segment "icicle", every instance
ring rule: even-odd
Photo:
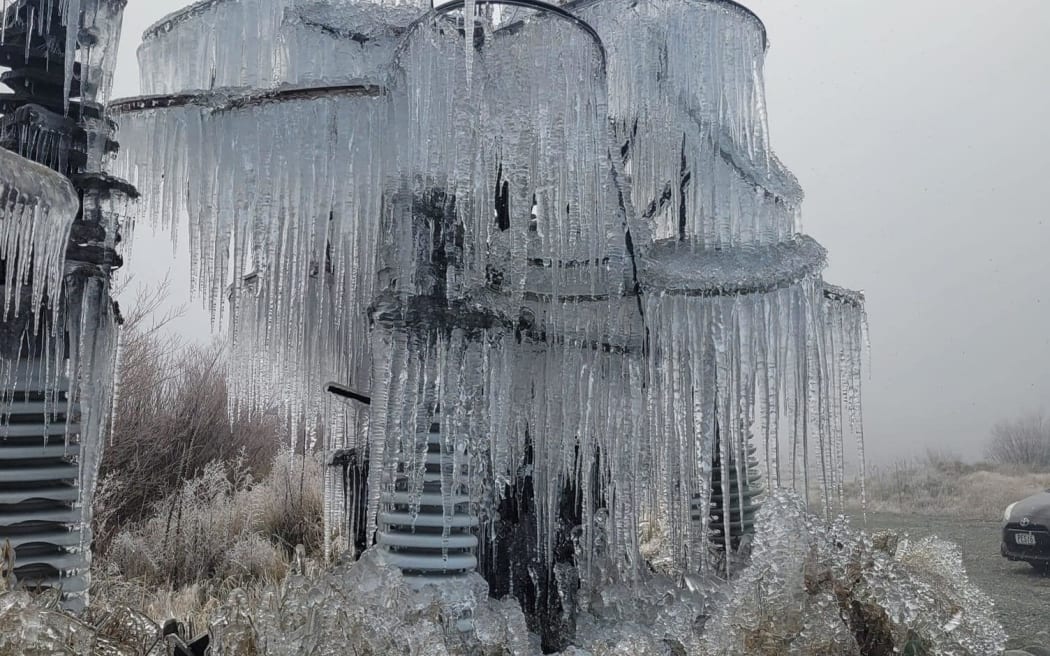
[[[653,0],[637,3],[624,0],[584,3],[573,10],[597,29],[608,51],[610,115],[616,128],[617,143],[631,179],[634,206],[653,223],[656,239],[682,239],[710,248],[775,244],[795,234],[802,192],[794,176],[773,156],[768,144],[762,69],[766,41],[764,26],[748,11],[723,3]]]
[[[30,311],[35,314],[42,310],[45,293],[57,294],[61,286],[66,249],[71,228],[79,209],[79,199],[68,179],[42,166],[0,147],[0,258],[6,262],[4,284],[4,304],[3,315],[5,319],[21,311],[21,288],[31,283]]]
[[[224,102],[215,108],[206,97],[198,105],[120,115],[122,150],[115,170],[146,191],[144,212],[165,223],[184,215],[189,223],[192,276],[216,318],[228,307],[234,367],[230,392],[250,410],[272,401],[302,400],[317,412],[323,405],[323,384],[330,380],[348,381],[368,390],[367,308],[371,301],[374,276],[376,217],[380,214],[381,146],[374,136],[380,133],[385,102],[382,94],[365,89],[321,98],[231,107]],[[212,173],[201,180],[193,162]],[[251,168],[241,168],[241,162],[255,162]]]
[[[66,29],[65,42],[64,78],[63,85],[64,112],[68,116],[72,85],[77,57],[79,36],[81,24],[81,0],[61,0],[63,4],[63,21]]]
[[[238,409],[278,402],[292,425],[323,414],[327,452],[368,454],[370,473],[367,518],[332,490],[347,481],[334,471],[326,476],[325,521],[340,523],[331,550],[382,527],[390,548],[417,522],[457,516],[478,528],[480,556],[496,539],[495,517],[502,496],[526,485],[534,492],[536,557],[551,570],[577,568],[583,594],[646,576],[645,558],[677,576],[738,574],[733,556],[760,500],[761,485],[807,488],[813,475],[827,511],[841,503],[845,433],[863,439],[859,404],[863,303],[837,303],[821,281],[826,251],[798,231],[802,191],[768,146],[762,72],[765,32],[753,15],[734,5],[673,0],[607,0],[576,8],[600,32],[606,49],[575,22],[530,11],[486,12],[484,34],[474,34],[475,2],[419,20],[418,8],[272,0],[254,3],[221,2],[191,7],[150,29],[140,53],[147,91],[182,95],[129,100],[118,109],[123,147],[114,169],[146,192],[140,212],[166,225],[187,221],[194,285],[232,337],[231,394]],[[331,407],[322,390],[328,380],[348,381],[373,397],[368,411]],[[572,540],[572,565],[558,561],[558,546]],[[441,535],[469,542],[453,525],[441,524]],[[449,467],[436,472],[427,457],[437,454]],[[565,527],[562,505],[579,515]],[[466,38],[447,25],[462,18]],[[764,472],[751,463],[753,444]]]
[[[380,70],[389,64],[400,32],[423,13],[423,3],[358,2],[350,0],[315,1],[293,0],[257,0],[198,3],[165,17],[146,31],[138,53],[143,94],[166,94],[225,88],[274,88],[285,85],[358,80],[379,81],[382,77]]]

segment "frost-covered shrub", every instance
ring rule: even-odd
[[[288,563],[281,548],[259,533],[246,533],[236,538],[225,554],[218,569],[215,574],[218,579],[226,581],[261,580],[271,580],[278,579],[287,571]]]
[[[1005,632],[992,614],[992,601],[968,581],[956,546],[932,537],[914,543],[889,534],[874,536],[852,531],[844,517],[829,525],[807,514],[799,498],[782,493],[769,499],[760,513],[751,564],[734,583],[725,606],[706,627],[705,634],[710,654],[799,655],[833,655],[899,653],[910,647],[917,653],[984,656],[1001,652],[1006,640]]]
[[[129,580],[119,576],[95,576],[92,581],[91,609],[102,614],[115,607],[131,608],[156,623],[161,623],[170,618],[176,618],[186,626],[188,635],[196,636],[206,631],[220,603],[220,597],[225,597],[228,591],[225,587],[212,584],[191,584],[176,591],[164,586],[148,585],[140,580]]]
[[[140,522],[151,515],[156,501],[179,487],[184,480],[200,476],[208,462],[231,462],[240,457],[242,465],[258,476],[264,473],[280,443],[288,441],[276,414],[238,412],[229,407],[225,349],[220,343],[208,346],[184,345],[174,338],[167,337],[158,329],[172,318],[159,312],[165,306],[165,286],[142,294],[127,312],[121,361],[119,366],[120,392],[115,402],[112,430],[100,463],[100,484],[93,500],[96,549],[104,551],[112,538],[128,524]]]
[[[1045,469],[1050,468],[1050,418],[1043,413],[1033,413],[1013,420],[1001,421],[993,427],[990,441],[987,446],[987,455],[993,462],[1024,467],[1039,467]]]
[[[226,567],[231,548],[250,529],[253,508],[240,502],[252,482],[234,468],[229,473],[221,463],[214,462],[207,465],[200,476],[186,483],[178,490],[155,504],[152,515],[144,522],[118,534],[110,548],[107,561],[126,576],[176,588],[214,576]]]
[[[297,545],[304,545],[307,554],[319,553],[323,546],[323,495],[321,483],[323,475],[320,459],[313,457],[305,458],[295,455],[287,448],[278,451],[265,478],[248,492],[248,502],[255,512],[253,519],[254,531],[283,546],[287,554],[291,555]]]
[[[297,544],[305,544],[308,553],[319,546],[321,533],[321,464],[312,456],[297,456],[284,449],[276,455],[269,474],[257,482],[239,462],[228,463],[212,462],[205,466],[202,473],[165,498],[155,503],[149,518],[118,533],[97,565],[103,576],[115,576],[147,586],[176,590],[198,583],[208,583],[224,590],[246,581],[282,579],[287,569],[288,561]]]

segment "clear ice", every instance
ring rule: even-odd
[[[814,501],[835,508],[844,478],[844,435],[860,434],[860,365],[863,304],[828,292],[820,276],[826,253],[799,230],[800,187],[769,149],[762,76],[766,32],[753,15],[722,3],[608,0],[573,7],[602,39],[571,21],[524,9],[493,10],[475,23],[472,56],[465,56],[460,13],[428,15],[413,6],[307,2],[201,3],[148,30],[139,53],[145,91],[168,96],[124,102],[117,172],[144,191],[143,214],[167,222],[189,220],[194,278],[216,316],[227,318],[234,347],[234,396],[243,407],[279,401],[292,419],[323,416],[328,449],[358,447],[390,474],[371,488],[370,524],[378,523],[381,488],[406,482],[392,471],[423,470],[415,433],[437,417],[455,427],[473,474],[472,505],[492,509],[532,448],[541,544],[550,541],[554,509],[567,482],[605,499],[624,573],[640,568],[638,524],[658,525],[675,570],[708,568],[709,527],[691,517],[692,504],[708,505],[716,427],[726,459],[755,443],[772,484],[816,491]],[[368,411],[329,402],[322,391],[327,380],[349,381],[375,398]],[[227,37],[226,24],[251,33],[242,40]]]
[[[829,523],[806,513],[803,501],[794,494],[771,493],[760,513],[750,565],[732,585],[727,602],[711,617],[705,631],[707,654],[880,654],[878,636],[889,638],[899,648],[912,641],[919,653],[946,654],[999,654],[1003,649],[1007,638],[994,614],[992,600],[968,581],[957,546],[932,537],[916,541],[891,533],[869,534],[853,530],[842,516]]]
[[[67,178],[44,166],[0,147],[0,255],[4,263],[4,319],[22,311],[20,290],[30,286],[30,309],[42,308],[47,289],[55,294],[60,290],[64,269],[66,248],[71,228],[79,209],[79,198]]]
[[[770,150],[763,82],[766,30],[754,15],[731,2],[599,0],[568,6],[575,15],[479,2],[429,13],[417,4],[267,0],[206,0],[169,17],[147,32],[139,53],[145,97],[123,100],[116,108],[123,147],[111,169],[143,191],[139,215],[164,225],[188,222],[194,281],[217,319],[226,321],[232,345],[231,394],[240,409],[279,403],[293,427],[305,426],[331,457],[350,449],[370,461],[367,509],[346,496],[334,468],[325,484],[330,555],[350,549],[362,522],[367,536],[427,526],[427,508],[437,506],[443,559],[468,572],[476,562],[447,546],[463,527],[477,526],[478,554],[495,547],[500,503],[526,471],[535,495],[537,553],[553,572],[559,507],[569,488],[583,514],[574,541],[581,608],[623,617],[632,592],[683,594],[669,617],[655,606],[649,621],[669,627],[705,605],[677,587],[736,575],[729,536],[704,510],[746,488],[795,489],[828,520],[841,508],[847,451],[863,452],[860,361],[866,345],[863,295],[824,284],[825,250],[800,231],[801,188]],[[332,401],[323,391],[326,381],[348,383],[372,398],[368,407]],[[712,484],[716,460],[735,470]],[[837,612],[827,599],[812,622]],[[583,619],[579,635],[607,625]]]
[[[39,73],[40,62],[62,61],[60,75],[56,70],[54,88],[61,79],[61,93],[48,94],[50,82],[27,87],[35,102],[14,102],[16,109],[0,118],[4,143],[16,152],[0,148],[0,258],[4,265],[3,343],[0,347],[0,380],[3,435],[40,436],[44,450],[49,439],[64,436],[64,449],[45,466],[20,464],[26,476],[41,476],[71,466],[75,488],[57,479],[23,499],[16,485],[10,497],[19,499],[4,512],[69,529],[74,539],[63,541],[57,554],[21,556],[22,565],[50,567],[45,584],[64,588],[63,603],[72,608],[86,603],[91,541],[91,501],[112,405],[119,319],[110,294],[109,274],[116,264],[97,253],[114,253],[120,221],[127,219],[126,203],[130,190],[102,172],[105,158],[112,152],[112,127],[103,110],[111,86],[115,53],[125,0],[57,0],[37,3],[3,2],[4,40],[15,34],[25,41],[25,73]],[[22,426],[20,434],[7,426],[17,404],[21,414],[42,401],[44,407],[29,414],[43,418],[41,426]],[[24,62],[7,59],[15,69]]]

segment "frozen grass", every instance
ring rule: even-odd
[[[240,461],[208,464],[200,476],[185,483],[181,489],[156,503],[150,517],[115,534],[106,551],[95,559],[93,596],[107,604],[134,607],[155,620],[178,616],[203,627],[216,602],[235,587],[259,585],[284,579],[298,544],[303,546],[302,555],[310,556],[321,547],[322,523],[321,462],[314,456],[298,456],[285,449],[275,455],[269,474],[255,482]]]
[[[932,453],[921,459],[899,460],[887,466],[872,468],[866,480],[867,507],[868,511],[916,514],[926,514],[984,520],[999,520],[1008,504],[1050,488],[1050,471],[1031,470],[1016,466],[986,464],[966,464],[954,458]],[[859,511],[861,504],[859,483],[853,483],[847,487],[847,508]]]

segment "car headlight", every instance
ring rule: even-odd
[[[1009,523],[1012,512],[1014,508],[1017,504],[1017,502],[1011,504],[1005,509],[1003,517],[1003,521]]]

